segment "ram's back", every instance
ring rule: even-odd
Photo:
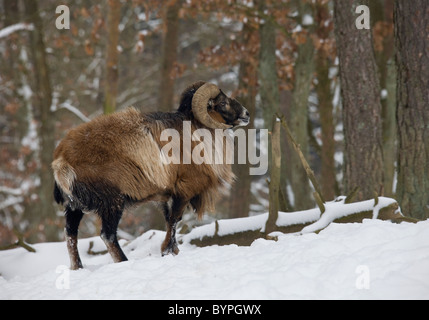
[[[56,182],[65,193],[71,193],[75,182],[83,183],[90,186],[104,184],[108,187],[117,188],[120,193],[136,201],[148,200],[155,194],[162,194],[172,182],[168,171],[173,167],[164,165],[161,160],[159,146],[152,135],[153,123],[147,121],[144,115],[133,108],[129,108],[124,111],[110,115],[97,118],[88,123],[83,124],[71,130],[61,142],[55,151],[54,156],[53,169]]]

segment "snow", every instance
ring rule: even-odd
[[[99,237],[79,240],[79,248],[85,269],[74,271],[67,270],[68,257],[65,243],[47,243],[33,245],[38,253],[30,253],[21,248],[0,252],[0,299],[220,299],[326,299],[429,299],[429,221],[412,224],[406,223],[398,224],[377,220],[364,220],[363,223],[345,224],[331,224],[319,233],[291,234],[278,234],[278,241],[258,239],[249,247],[239,247],[235,245],[198,248],[186,242],[180,245],[181,253],[177,256],[161,257],[160,249],[165,233],[160,231],[149,231],[129,243],[120,242],[130,261],[113,264],[109,255],[87,255],[89,242],[94,241],[94,251],[106,250]],[[226,219],[222,224],[228,229]],[[235,230],[238,226],[228,226]]]
[[[314,22],[313,17],[311,15],[307,14],[306,14],[303,16],[302,23],[305,27],[306,26],[312,25]]]
[[[378,199],[378,204],[375,204],[375,200],[369,200],[361,202],[356,203],[344,204],[345,197],[341,202],[330,202],[325,204],[326,211],[321,218],[314,223],[304,228],[301,232],[305,233],[312,232],[322,229],[329,225],[333,221],[339,218],[363,211],[369,210],[373,210],[373,219],[377,219],[379,210],[384,207],[386,207],[395,202],[395,200],[390,198],[380,197]]]

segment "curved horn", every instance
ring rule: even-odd
[[[215,85],[210,83],[204,83],[195,93],[192,100],[192,110],[195,118],[200,122],[206,126],[213,129],[228,129],[232,127],[232,126],[219,122],[213,119],[209,114],[207,110],[207,106],[209,99],[213,99],[218,96],[220,92],[219,88]]]

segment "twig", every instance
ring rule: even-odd
[[[23,235],[15,229],[14,228],[13,232],[16,236],[18,239],[15,243],[1,247],[0,246],[0,251],[3,251],[13,249],[19,247],[21,247],[27,250],[28,252],[35,253],[36,251],[35,249],[26,243],[25,243]]]

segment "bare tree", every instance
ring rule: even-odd
[[[404,214],[417,218],[425,219],[429,217],[429,166],[429,70],[429,41],[428,37],[429,23],[428,17],[429,11],[429,3],[425,0],[406,1],[396,0],[394,9],[395,25],[395,34],[397,73],[397,124],[399,136],[398,176],[397,193],[398,200]]]
[[[58,240],[58,235],[57,228],[53,226],[53,222],[56,218],[56,213],[53,206],[53,183],[51,167],[52,157],[55,146],[54,125],[54,117],[51,111],[52,99],[52,91],[50,75],[46,53],[43,25],[40,15],[37,1],[25,0],[24,3],[26,20],[34,25],[34,30],[30,32],[30,51],[32,55],[34,74],[34,96],[33,105],[36,117],[39,123],[39,128],[38,133],[40,141],[40,149],[39,153],[40,167],[39,172],[40,180],[40,184],[37,192],[38,196],[38,200],[27,215],[36,225],[41,224],[45,224],[44,240]]]
[[[357,29],[355,23],[357,16],[354,11],[359,4],[368,4],[368,1],[346,0],[334,0],[334,19],[340,67],[340,74],[343,109],[343,117],[345,148],[344,157],[344,176],[345,192],[348,193],[356,187],[360,187],[357,200],[372,198],[376,190],[378,193],[383,184],[382,139],[380,89],[373,47],[372,31],[365,29]]]

